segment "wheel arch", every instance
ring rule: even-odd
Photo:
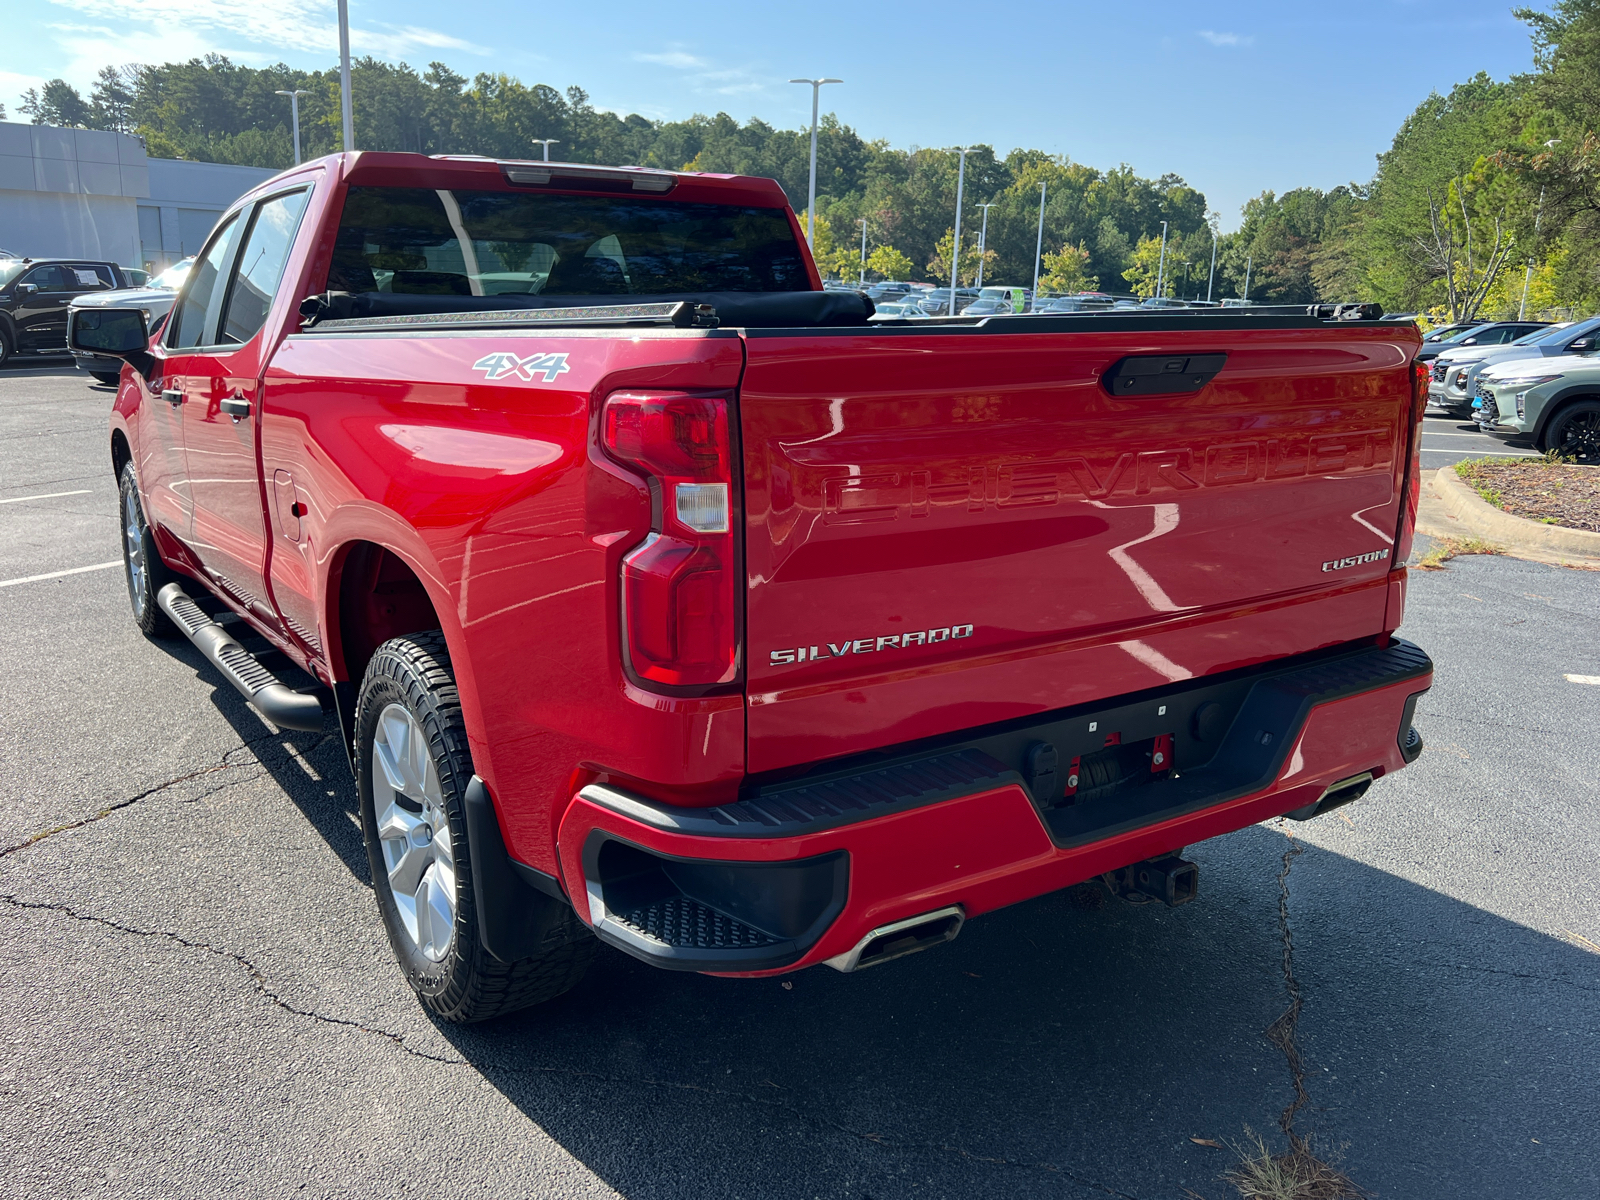
[[[111,435],[111,452],[113,475],[114,479],[120,480],[124,467],[131,461],[133,456],[130,444],[125,431],[120,428],[113,428]]]
[[[1542,451],[1548,450],[1545,439],[1551,425],[1560,413],[1575,404],[1587,400],[1600,401],[1600,387],[1593,383],[1583,383],[1562,391],[1547,402],[1543,409],[1533,432],[1535,446]]]

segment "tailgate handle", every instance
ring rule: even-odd
[[[1226,352],[1197,354],[1183,352],[1174,354],[1129,356],[1116,361],[1101,377],[1102,386],[1113,396],[1141,396],[1198,392],[1222,370],[1227,358]]]

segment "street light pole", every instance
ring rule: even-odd
[[[979,257],[975,286],[981,289],[983,276],[986,246],[986,234],[988,210],[995,206],[994,202],[975,205],[983,210],[983,214],[980,234]]]
[[[1188,270],[1192,260],[1184,260],[1183,265],[1184,269],[1182,286],[1180,292],[1180,299],[1184,298],[1182,294],[1187,288],[1187,278]]]
[[[858,222],[862,228],[860,260],[860,273],[859,282],[864,284],[865,280],[867,231],[867,218],[861,218]]]
[[[343,148],[345,152],[353,152],[355,148],[353,134],[353,114],[351,90],[349,25],[348,20],[348,0],[338,0],[337,12],[338,18],[341,64],[340,69]]]
[[[302,157],[298,116],[298,96],[310,93],[305,90],[295,89],[293,90],[277,90],[275,94],[287,96],[291,99],[291,107],[293,134],[294,164],[299,166]]]
[[[560,144],[560,139],[530,139],[532,144],[541,145],[543,148],[543,161],[550,162],[550,146],[554,144]]]
[[[964,178],[964,164],[966,155],[977,147],[956,147],[959,156],[958,165],[958,184],[952,252],[952,269],[949,293],[949,317],[957,315],[956,306],[957,302],[956,291],[958,284],[959,247],[960,241]]]
[[[1040,181],[1041,195],[1037,237],[1033,286],[1030,302],[1030,308],[1037,308],[1038,300],[1038,291],[1042,257],[1042,238],[1045,209],[1045,201],[1047,189],[1047,181]]]
[[[1155,295],[1158,300],[1162,296],[1164,284],[1164,264],[1169,222],[1163,221],[1160,255],[1158,270],[1158,280]]]
[[[1213,227],[1213,250],[1211,258],[1210,272],[1208,279],[1207,303],[1211,303],[1213,290],[1217,252],[1218,237],[1216,229]]]
[[[1253,263],[1253,256],[1247,255],[1247,271],[1243,293],[1241,300],[1248,302],[1248,294],[1250,285],[1251,271]]]
[[[828,84],[841,83],[843,80],[832,78],[813,79],[790,79],[791,83],[809,84],[813,89],[813,118],[811,128],[810,151],[810,178],[808,195],[807,224],[807,236],[808,248],[814,248],[815,212],[817,169],[819,107],[820,87]]]

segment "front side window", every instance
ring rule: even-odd
[[[239,226],[238,214],[233,214],[214,232],[206,249],[195,262],[185,289],[171,319],[167,345],[176,349],[190,348],[207,344],[208,331],[214,329],[221,300],[220,280],[232,249]]]
[[[258,206],[239,257],[218,339],[220,344],[242,344],[252,339],[265,323],[272,300],[280,283],[308,195],[305,189],[267,200]]]
[[[654,197],[545,195],[511,192],[352,187],[347,194],[328,282],[332,290],[444,295],[536,294],[570,296],[616,296],[728,291],[760,292],[811,290],[804,260],[783,209],[671,201]]]
[[[36,268],[22,280],[22,284],[35,286],[40,292],[59,292],[69,290],[65,273],[62,267],[53,264]]]

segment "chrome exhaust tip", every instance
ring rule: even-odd
[[[959,933],[965,921],[964,911],[958,904],[884,925],[870,932],[849,952],[824,960],[827,965],[841,972],[852,972],[953,940]]]

